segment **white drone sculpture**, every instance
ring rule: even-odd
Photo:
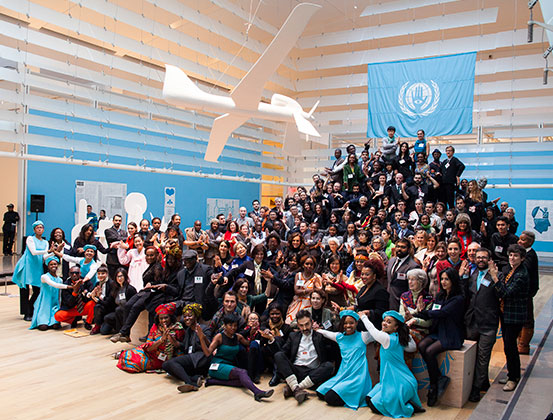
[[[310,120],[318,104],[318,101],[309,112],[304,112],[299,103],[290,97],[278,94],[273,94],[270,104],[260,102],[264,85],[270,75],[274,73],[294,45],[312,16],[321,6],[308,3],[301,3],[295,7],[273,40],[250,70],[231,92],[229,97],[211,94],[200,90],[181,69],[167,64],[162,96],[170,103],[184,106],[203,111],[212,111],[225,113],[214,120],[205,157],[206,161],[216,162],[232,132],[251,118],[258,118],[286,122],[286,142],[299,132],[308,136],[321,137]]]

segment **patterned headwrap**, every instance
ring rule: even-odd
[[[43,226],[44,228],[44,223],[40,220],[35,221],[32,225],[32,227],[33,229],[37,227],[38,226]]]
[[[341,310],[339,314],[340,318],[342,318],[346,316],[349,316],[353,317],[356,321],[359,321],[360,317],[359,316],[355,311],[348,309],[344,310]]]
[[[355,256],[355,260],[358,261],[358,260],[365,261],[369,259],[368,256],[367,256],[363,254],[358,254]]]
[[[188,311],[191,311],[195,316],[198,320],[201,316],[203,308],[201,304],[193,303],[189,304],[187,304],[183,309],[183,314]]]
[[[161,315],[173,315],[176,309],[176,304],[173,302],[170,303],[164,304],[159,305],[155,310],[155,312],[158,316]]]
[[[97,247],[96,246],[91,244],[88,244],[84,246],[83,249],[85,251],[89,249],[91,249],[95,251],[97,250]]]
[[[55,262],[59,263],[59,259],[54,255],[52,255],[48,257],[45,260],[45,264],[47,265],[52,261],[57,261]]]
[[[171,248],[167,251],[167,255],[171,255],[172,256],[178,261],[180,261],[182,258],[182,251],[180,247],[176,246],[172,248]]]
[[[403,316],[398,312],[394,310],[390,310],[383,313],[382,318],[384,318],[387,316],[393,317],[394,318],[398,321],[402,323],[405,323],[405,320]]]

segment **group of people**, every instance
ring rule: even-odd
[[[149,331],[139,347],[114,353],[119,368],[128,372],[165,371],[183,383],[177,388],[182,392],[197,391],[203,384],[247,387],[258,401],[272,396],[274,390],[257,388],[262,374],[269,371],[271,388],[284,381],[284,396],[301,403],[314,394],[330,405],[354,408],[367,406],[374,412],[393,417],[407,417],[424,410],[417,394],[418,384],[409,367],[417,350],[427,365],[429,380],[427,406],[436,406],[451,380],[440,371],[438,357],[442,352],[461,348],[465,339],[477,341],[477,356],[470,400],[476,402],[489,387],[488,366],[500,322],[508,370],[504,391],[513,391],[521,377],[519,353],[528,353],[533,330],[533,299],[539,287],[538,260],[532,245],[536,236],[528,230],[516,236],[515,209],[486,197],[484,180],[461,180],[464,165],[455,157],[452,145],[446,148],[447,159],[441,161],[441,152],[434,150],[432,163],[427,163],[428,146],[421,129],[414,145],[394,141],[395,130],[391,126],[382,148],[371,155],[367,146],[358,157],[354,145],[347,147],[347,161],[337,148],[333,166],[314,176],[312,189],[300,187],[292,196],[275,198],[272,209],[254,199],[250,212],[243,206],[237,216],[219,214],[205,231],[197,219],[191,228],[181,229],[181,216],[174,214],[166,231],[161,233],[159,217],[122,226],[122,216],[113,215],[113,226],[105,230],[103,243],[97,239],[93,225],[86,224],[73,244],[67,242],[62,228],[53,228],[49,240],[44,239],[44,223],[33,223],[34,235],[27,237],[26,250],[15,269],[13,280],[20,288],[22,315],[36,329],[59,328],[64,322],[75,328],[82,319],[90,334],[109,335],[112,343],[131,342],[130,331],[143,310],[148,314]],[[379,358],[378,381],[373,385],[368,367],[367,350],[372,348]],[[97,261],[97,253],[106,254],[106,264]]]

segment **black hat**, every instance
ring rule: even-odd
[[[437,153],[441,156],[442,154],[440,150],[436,148],[432,153],[432,155],[436,153]]]
[[[198,255],[196,251],[194,250],[189,250],[191,249],[187,250],[183,253],[183,259],[197,259]]]
[[[7,208],[12,208],[15,206],[11,203],[7,205]]]

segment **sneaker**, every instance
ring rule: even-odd
[[[299,404],[303,403],[308,397],[308,393],[304,390],[298,387],[293,391],[293,395],[296,400],[298,403]]]
[[[473,388],[470,393],[468,400],[471,402],[475,402],[475,403],[479,402],[481,398],[480,396],[480,392],[478,389],[474,388]]]
[[[205,377],[203,376],[199,376],[197,380],[197,387],[200,388],[201,388],[205,381]]]
[[[127,343],[132,341],[131,340],[130,336],[128,336],[120,335],[119,340],[119,342]]]
[[[100,331],[100,327],[97,323],[90,331],[90,335],[95,335],[99,333]]]
[[[119,342],[121,335],[120,333],[116,333],[116,334],[111,337],[110,336],[110,341],[114,343],[115,343]]]
[[[86,330],[90,330],[90,332],[93,328],[94,327],[90,324],[86,322],[84,323],[84,327]]]
[[[441,398],[450,382],[450,378],[446,376],[441,376],[438,381],[438,398]]]
[[[273,395],[274,391],[275,390],[271,389],[270,390],[259,393],[254,395],[254,399],[258,402],[261,402],[262,399],[271,397]]]
[[[412,406],[414,410],[414,414],[420,413],[424,413],[427,411],[421,406],[412,401],[407,402]]]
[[[140,337],[139,340],[141,342],[146,342],[148,337],[147,334],[146,336]]]
[[[80,319],[76,318],[71,322],[71,328],[76,328],[78,324],[79,320]]]
[[[510,380],[508,380],[503,388],[503,391],[508,392],[514,391],[517,386],[517,382]]]
[[[179,392],[184,393],[195,391],[198,391],[198,387],[194,385],[186,384],[180,386],[178,386],[177,389]]]
[[[28,321],[28,322],[32,321],[32,316],[26,315],[25,315],[23,319],[24,321]]]

